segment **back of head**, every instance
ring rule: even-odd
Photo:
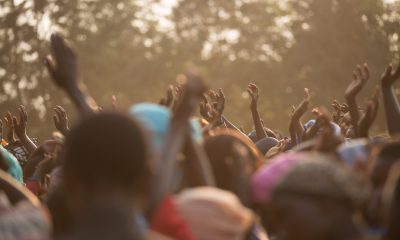
[[[254,222],[253,215],[251,211],[243,206],[235,195],[226,191],[210,187],[200,187],[186,190],[175,196],[175,202],[178,212],[188,224],[196,239],[202,240],[217,239],[237,240],[244,239],[251,226]]]
[[[216,183],[218,187],[226,190],[233,191],[231,186],[238,182],[235,179],[239,178],[241,173],[237,170],[248,170],[247,175],[249,175],[254,172],[258,165],[260,165],[259,161],[263,158],[256,149],[253,143],[242,134],[230,131],[222,131],[205,139],[204,143],[204,147],[209,159],[216,179]],[[247,159],[236,158],[234,148],[236,144],[240,144],[247,149],[249,154]],[[240,163],[234,161],[238,160],[244,160]],[[244,169],[237,166],[245,166]]]
[[[259,151],[264,155],[273,147],[277,145],[280,142],[276,139],[271,137],[266,137],[256,142],[256,146]]]
[[[66,183],[76,182],[85,189],[101,190],[108,189],[130,191],[136,188],[149,172],[147,147],[144,134],[140,128],[133,120],[128,117],[114,113],[102,113],[88,117],[72,128],[66,139],[64,153],[65,175]]]
[[[350,171],[334,161],[329,156],[319,155],[310,156],[309,160],[301,161],[287,173],[275,187],[272,194],[271,203],[271,213],[267,220],[270,225],[270,230],[274,231],[278,234],[288,234],[287,239],[359,239],[360,235],[358,228],[359,223],[355,221],[354,215],[364,202],[368,193],[366,188],[352,176]]]

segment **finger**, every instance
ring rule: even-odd
[[[12,118],[12,122],[15,127],[19,126],[18,125],[18,121],[16,117],[15,116]]]
[[[370,75],[369,68],[367,63],[364,63],[363,68],[363,75],[364,73],[363,77],[366,79],[369,79]]]
[[[308,88],[304,88],[304,99],[306,100],[310,100],[310,93]]]
[[[62,117],[65,118],[67,117],[66,111],[65,110],[62,106],[58,105],[56,107],[59,111]]]
[[[11,112],[8,111],[6,115],[6,117],[9,123],[12,124],[12,117]]]
[[[221,87],[218,91],[219,95],[221,98],[225,98],[223,91],[223,90]]]
[[[20,107],[20,116],[23,121],[27,121],[28,117],[25,107],[22,105]]]
[[[52,52],[53,52],[57,62],[58,64],[61,59],[62,61],[64,57],[71,54],[68,49],[69,48],[66,43],[64,39],[57,33],[52,33],[50,41],[51,39]]]
[[[354,70],[352,74],[353,76],[353,80],[357,80],[358,78],[357,72],[355,71]]]
[[[56,76],[55,73],[55,64],[50,55],[49,55],[45,57],[43,61],[50,74],[53,78]]]
[[[247,91],[251,97],[253,94],[252,90],[248,88]]]
[[[58,125],[59,121],[59,119],[56,114],[54,115],[53,116],[53,120],[56,126]]]
[[[54,107],[53,110],[58,117],[62,116],[61,115],[60,110],[56,107]]]
[[[363,79],[363,75],[361,66],[359,65],[357,65],[356,69],[356,73],[359,80],[360,78]]]

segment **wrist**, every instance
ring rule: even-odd
[[[392,89],[392,84],[388,84],[382,83],[381,85],[382,91],[391,91]]]

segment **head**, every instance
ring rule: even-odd
[[[232,131],[223,130],[216,132],[216,134],[205,139],[204,144],[204,148],[210,161],[216,181],[217,187],[226,190],[230,191],[236,194],[240,197],[241,193],[245,192],[248,195],[247,183],[250,177],[256,170],[263,160],[262,156],[258,151],[253,143],[246,137],[242,134]],[[244,157],[237,157],[237,145],[244,147],[247,153]]]
[[[279,138],[278,135],[281,135],[267,128],[264,128],[264,130],[266,133],[268,137],[275,138]],[[248,138],[250,138],[255,144],[257,141],[257,135],[255,130],[252,130],[251,132],[247,134]]]
[[[364,215],[367,222],[370,226],[377,227],[382,227],[384,223],[384,211],[382,198],[383,190],[388,178],[390,172],[392,167],[395,163],[399,162],[400,158],[400,142],[392,142],[385,145],[375,153],[372,153],[372,160],[369,167],[368,172],[368,176],[370,180],[372,187],[372,193],[364,210]]]
[[[185,190],[174,197],[176,208],[179,214],[189,226],[195,239],[202,240],[216,239],[223,240],[239,240],[244,239],[254,222],[254,218],[252,212],[241,204],[238,198],[232,193],[215,188],[209,187],[199,187]]]
[[[63,164],[65,184],[68,195],[73,196],[74,203],[78,204],[84,202],[89,203],[108,196],[113,196],[120,197],[124,200],[133,202],[133,200],[139,197],[143,186],[147,186],[147,181],[149,176],[150,170],[148,162],[149,155],[145,136],[138,124],[129,117],[113,113],[101,113],[89,117],[79,122],[76,126],[72,128],[66,138],[65,146],[63,154]]]
[[[328,159],[323,155],[315,155],[306,160],[299,163],[286,174],[273,190],[270,202],[271,210],[268,219],[271,223],[270,226],[275,234],[289,240],[293,239],[300,240],[312,239],[321,240],[360,239],[362,234],[359,231],[359,222],[355,221],[355,216],[365,196],[364,188],[359,185],[357,181],[346,168]]]
[[[257,148],[261,153],[261,154],[265,156],[268,151],[273,147],[277,145],[278,145],[279,141],[277,139],[269,137],[266,137],[256,142],[256,144],[255,144]]]
[[[172,115],[171,111],[167,107],[156,104],[148,103],[141,103],[132,106],[129,111],[129,115],[138,121],[149,134],[149,142],[151,150],[155,154],[160,154],[164,145],[166,136],[168,132],[170,122]],[[190,120],[192,133],[196,140],[201,140],[202,136],[201,127],[201,122],[197,119]]]

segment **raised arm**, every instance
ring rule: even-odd
[[[358,131],[358,137],[365,138],[369,137],[369,131],[376,118],[378,113],[379,103],[379,90],[380,89],[376,88],[373,93],[368,103],[366,110],[363,115],[360,119],[357,127]]]
[[[358,95],[365,85],[368,80],[370,75],[369,72],[368,66],[369,65],[365,64],[361,67],[359,64],[356,69],[353,73],[353,79],[347,88],[345,92],[345,97],[347,105],[348,104],[351,121],[356,133],[356,136],[360,136],[358,132],[357,127],[359,121],[359,117],[358,106],[356,100],[357,95]]]
[[[187,74],[187,83],[184,87],[182,98],[176,107],[176,110],[171,120],[163,151],[159,160],[160,165],[157,167],[154,185],[152,190],[148,212],[149,216],[150,216],[157,206],[170,192],[173,181],[176,164],[176,158],[178,154],[182,149],[186,138],[188,136],[189,130],[188,119],[197,106],[200,99],[206,88],[201,78],[193,74]]]
[[[184,161],[186,175],[190,177],[191,187],[199,186],[215,186],[215,179],[212,173],[212,170],[209,161],[208,157],[203,148],[197,143],[189,131],[189,133],[187,137],[185,146],[184,150],[185,158],[185,163]]]
[[[53,118],[54,124],[57,130],[65,136],[69,130],[68,116],[64,108],[58,105],[52,110],[56,113],[53,116]]]
[[[304,134],[304,129],[303,125],[301,121],[301,117],[305,114],[308,109],[311,97],[310,96],[309,90],[308,88],[304,88],[304,97],[301,103],[294,110],[292,114],[292,116],[289,123],[289,130],[291,137],[291,142],[292,146],[298,144],[301,140]]]
[[[15,130],[15,132],[17,135],[22,144],[29,154],[31,154],[37,147],[29,137],[26,132],[28,116],[24,106],[21,105],[18,109],[19,115],[19,119],[18,121],[16,117],[13,117],[13,123]]]
[[[381,80],[381,84],[383,96],[383,100],[384,106],[387,125],[388,130],[390,135],[400,134],[400,106],[399,104],[393,88],[393,84],[400,78],[400,63],[396,70],[393,70],[392,64],[388,67],[382,76]]]
[[[257,137],[257,141],[267,137],[267,133],[265,132],[263,124],[258,111],[258,107],[259,91],[258,87],[253,83],[250,83],[247,88],[247,92],[248,92],[251,98],[251,102],[250,107],[252,115],[254,127],[256,132]]]
[[[77,58],[74,52],[68,44],[67,44],[62,37],[57,34],[52,34],[50,41],[51,43],[52,56],[46,57],[45,64],[56,85],[63,89],[67,93],[82,115],[92,114],[97,111],[98,107],[96,103],[92,97],[86,93],[86,89],[84,85],[80,80],[79,68]]]

